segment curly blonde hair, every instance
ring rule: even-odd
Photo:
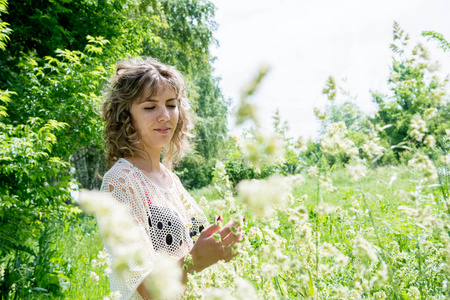
[[[138,150],[144,150],[139,142],[139,136],[132,124],[130,112],[131,105],[144,97],[153,97],[166,88],[172,88],[178,101],[179,117],[176,129],[170,143],[163,150],[163,163],[170,168],[173,163],[180,160],[189,146],[188,137],[193,136],[189,133],[193,126],[191,109],[185,94],[185,81],[181,73],[174,67],[163,64],[153,58],[147,57],[133,58],[120,62],[117,66],[116,71],[111,79],[102,111],[105,124],[105,137],[106,159],[111,166],[120,158],[126,156],[134,156],[134,152]]]

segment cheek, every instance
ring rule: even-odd
[[[178,108],[174,111],[174,115],[173,118],[175,122],[175,124],[177,124],[179,120],[180,116],[180,113]]]

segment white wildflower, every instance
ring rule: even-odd
[[[231,182],[229,181],[229,177],[226,172],[226,168],[224,164],[219,160],[217,160],[214,170],[213,175],[213,183],[218,186],[219,189],[225,188],[227,190],[231,189]]]
[[[414,208],[413,208],[406,206],[399,206],[398,209],[413,218],[419,223],[426,227],[431,228],[442,228],[443,226],[442,222],[437,218],[433,215],[431,206],[428,205],[424,207]]]
[[[438,161],[443,164],[449,166],[450,166],[450,154],[446,154],[448,155],[443,155],[439,157]]]
[[[241,151],[245,159],[251,163],[255,167],[256,171],[260,171],[262,167],[264,162],[266,162],[269,164],[280,163],[284,161],[285,149],[285,140],[278,134],[258,129],[253,139],[246,139],[242,144]]]
[[[415,140],[420,141],[421,141],[425,134],[428,130],[426,126],[426,122],[417,114],[412,118],[410,128],[412,129],[410,133],[410,136],[414,138]]]
[[[304,181],[304,179],[302,175],[298,174],[294,175],[291,175],[286,177],[286,179],[292,188],[294,188],[300,186]]]
[[[309,215],[308,214],[308,210],[304,205],[300,205],[293,209],[290,209],[292,208],[287,209],[286,214],[288,218],[289,223],[294,226],[294,225],[302,223],[308,220]]]
[[[227,289],[211,288],[210,288],[206,290],[201,299],[208,300],[217,300],[228,299],[232,300],[236,299],[236,298],[232,296],[231,292]]]
[[[130,263],[135,263],[141,266],[144,261],[141,249],[137,243],[140,231],[138,226],[134,223],[125,206],[112,199],[110,194],[96,191],[89,191],[83,190],[80,194],[80,204],[84,211],[90,214],[95,214],[100,230],[102,236],[105,243],[111,247],[112,255],[114,258],[112,267],[119,273],[127,272]]]
[[[338,189],[334,186],[333,185],[332,180],[329,178],[321,175],[320,177],[319,175],[319,183],[321,187],[327,191],[332,192],[334,192]]]
[[[382,261],[376,273],[370,280],[371,287],[372,286],[377,288],[381,287],[387,282],[388,278],[388,269],[386,263],[383,261]]]
[[[362,151],[368,154],[369,156],[374,157],[378,156],[384,153],[385,147],[380,146],[377,142],[381,139],[380,138],[376,138],[370,140],[361,147]]]
[[[435,108],[429,108],[424,111],[424,115],[425,119],[430,119],[436,116],[437,114],[437,109]]]
[[[262,239],[262,233],[259,227],[253,226],[255,227],[251,227],[248,232],[247,235],[250,240],[257,239]]]
[[[278,265],[276,265],[268,263],[263,263],[260,268],[260,272],[262,277],[268,279],[269,279],[276,276],[280,273],[280,269]]]
[[[314,208],[314,211],[319,215],[327,215],[335,211],[335,207],[332,205],[328,203],[324,202],[322,202]]]
[[[295,148],[300,149],[298,150],[303,151],[307,150],[307,141],[304,137],[300,136],[297,140],[296,145],[295,143]]]
[[[320,120],[324,120],[327,116],[327,114],[324,110],[323,113],[318,107],[314,107],[314,113],[316,117]]]
[[[352,181],[356,181],[360,178],[366,176],[367,168],[366,166],[361,164],[356,164],[358,165],[347,165],[346,168],[349,174]]]
[[[350,140],[347,136],[347,130],[346,126],[344,122],[334,123],[330,124],[327,128],[327,134],[323,138],[321,142],[321,147],[323,152],[333,155],[340,153],[344,153],[350,156],[354,156],[358,154],[358,150],[355,146],[354,142]]]
[[[434,165],[428,156],[418,153],[416,153],[412,160],[408,163],[408,165],[419,170],[420,171],[424,173],[425,177],[429,179],[429,180],[433,180],[437,179],[437,174],[436,169]]]
[[[310,166],[308,170],[308,175],[312,178],[317,178],[319,175],[319,168],[316,166]]]
[[[119,300],[122,296],[120,292],[121,291],[115,291],[117,292],[112,292],[107,296],[104,297],[103,300]]]
[[[109,275],[112,273],[112,269],[110,267],[106,267],[104,270],[104,274],[108,276]]]
[[[91,271],[90,275],[90,279],[96,284],[100,283],[99,282],[99,278],[100,279],[98,275],[93,271]]]
[[[257,300],[258,296],[253,285],[248,281],[240,277],[235,280],[236,288],[236,299],[243,300]]]
[[[144,283],[146,287],[153,299],[172,299],[182,294],[184,287],[181,281],[182,279],[182,272],[177,262],[165,256],[161,256],[155,263],[152,271],[148,278],[146,278]]]
[[[365,239],[365,238],[360,235],[359,235],[355,238],[354,243],[353,254],[355,257],[359,257],[362,261],[363,260],[367,259],[373,262],[377,262],[378,260],[377,253],[372,244]]]
[[[333,289],[333,293],[337,300],[338,299],[348,299],[349,293],[350,292],[349,288],[341,285],[338,286],[340,287]]]
[[[375,292],[373,295],[373,299],[376,300],[385,300],[387,297],[384,291],[377,291],[379,292]]]
[[[420,292],[418,288],[413,286],[411,286],[408,290],[407,294],[408,298],[409,299],[413,300],[417,300],[421,298]]]
[[[321,245],[320,250],[320,252],[323,257],[328,258],[333,257],[338,266],[343,267],[345,267],[348,263],[350,259],[346,256],[341,253],[338,249],[331,244],[327,242],[325,242]]]
[[[419,131],[420,130],[415,129],[410,132],[410,136],[415,140],[420,141],[423,139],[424,135],[424,134]]]
[[[346,237],[351,239],[352,238],[356,235],[356,233],[353,229],[349,229],[345,231],[345,235]]]
[[[427,135],[424,140],[424,144],[431,148],[434,148],[435,146],[436,141],[433,135]]]
[[[244,203],[248,205],[252,212],[259,216],[268,216],[272,214],[274,208],[283,208],[286,204],[291,188],[289,180],[279,175],[271,175],[268,179],[262,180],[243,180],[237,185],[238,194]]]

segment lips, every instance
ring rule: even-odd
[[[153,130],[155,131],[162,134],[166,134],[170,132],[171,128],[158,128]]]

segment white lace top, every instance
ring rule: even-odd
[[[195,201],[188,193],[182,185],[178,177],[161,165],[171,178],[171,185],[170,189],[164,189],[156,185],[136,167],[125,159],[121,158],[115,164],[104,176],[101,189],[104,192],[109,192],[115,200],[126,205],[132,218],[138,223],[142,233],[140,240],[135,242],[143,249],[147,263],[143,265],[151,266],[158,254],[166,254],[175,259],[179,259],[188,253],[193,245],[192,237],[198,235],[207,225],[206,217]],[[131,266],[131,270],[127,274],[125,279],[113,271],[109,276],[111,292],[119,291],[122,295],[121,299],[143,299],[136,290],[151,270],[150,266],[146,269],[139,266]],[[109,254],[108,245],[104,245]],[[109,263],[114,260],[113,256]]]

